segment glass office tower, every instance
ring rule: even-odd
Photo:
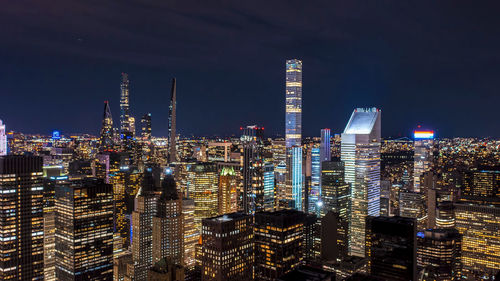
[[[345,181],[351,185],[351,209],[349,223],[349,251],[350,255],[365,257],[365,220],[366,216],[379,216],[380,208],[380,153],[381,145],[380,141],[381,135],[381,111],[376,108],[356,108],[353,113],[342,135],[341,144],[341,159],[345,164]]]

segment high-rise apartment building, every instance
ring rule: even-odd
[[[365,257],[365,230],[366,216],[378,216],[380,211],[380,154],[381,144],[380,140],[381,136],[381,111],[376,108],[356,108],[353,113],[342,135],[341,144],[341,159],[345,164],[345,181],[351,185],[351,209],[349,223],[349,251],[350,255]]]
[[[389,281],[415,281],[417,264],[416,255],[416,220],[413,218],[405,218],[396,216],[394,217],[367,217],[366,250],[366,255],[369,261],[369,267],[372,276]]]
[[[249,281],[253,280],[254,245],[252,224],[253,220],[253,216],[243,213],[231,213],[216,217],[203,219],[202,234],[202,251],[201,258],[202,266],[201,270],[202,276],[202,281]]]
[[[427,280],[446,281],[450,281],[461,280],[461,236],[457,230],[451,228],[449,229],[428,229],[417,233],[417,264],[422,276]]]
[[[414,130],[414,151],[415,149],[414,158],[414,171],[413,175],[414,181],[414,185],[413,192],[420,192],[420,184],[421,176],[426,172],[430,170],[432,166],[433,157],[432,153],[434,137],[434,131],[424,130]]]
[[[286,100],[285,133],[286,159],[286,192],[286,200],[293,200],[297,210],[302,210],[303,175],[302,158],[302,74],[302,61],[297,59],[286,60]]]
[[[42,158],[33,156],[0,156],[0,280],[42,280],[44,276],[44,232],[43,199],[44,186],[43,181]]]
[[[304,250],[304,234],[305,214],[299,211],[287,209],[273,212],[260,212],[255,214],[254,230],[255,240],[255,278],[258,280],[276,280],[281,276],[291,271],[302,262]]]
[[[168,260],[175,264],[182,265],[183,261],[184,247],[183,226],[182,197],[177,191],[175,181],[172,175],[167,175],[162,182],[161,194],[157,202],[157,210],[156,214],[153,218],[153,239],[152,243],[153,247],[153,265],[162,259]]]
[[[111,280],[113,276],[113,190],[112,185],[104,183],[103,179],[88,178],[83,180],[75,180],[65,184],[57,185],[55,190],[56,228],[55,242],[56,252],[56,280]]]
[[[479,169],[468,171],[464,174],[463,178],[463,182],[462,195],[465,196],[492,197],[490,198],[499,197],[500,199],[500,169],[492,167],[480,167]]]
[[[0,156],[4,156],[7,155],[7,151],[8,143],[6,133],[6,127],[2,120],[0,120]]]
[[[302,61],[297,59],[291,59],[286,61],[286,115],[285,119],[286,125],[286,130],[285,134],[286,140],[286,148],[288,149],[294,146],[300,146],[302,138]]]

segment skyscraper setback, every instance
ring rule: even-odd
[[[169,114],[169,148],[169,162],[171,163],[176,162],[176,80],[174,77],[172,80],[171,99],[170,98]]]
[[[351,208],[349,224],[349,252],[351,255],[365,257],[365,219],[367,215],[372,216],[379,216],[380,208],[380,160],[381,138],[381,111],[376,108],[358,108],[354,110],[341,138],[341,159],[345,164],[345,181],[351,185]]]

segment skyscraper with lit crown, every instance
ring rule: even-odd
[[[434,131],[426,130],[419,130],[414,130],[414,151],[415,149],[414,158],[414,175],[413,173],[414,181],[414,185],[413,192],[420,192],[420,178],[423,174],[431,169],[432,161],[432,151],[433,145]]]
[[[366,216],[379,216],[380,208],[380,160],[381,138],[381,111],[376,108],[356,108],[353,113],[342,135],[341,144],[341,159],[345,164],[345,181],[351,185],[351,209],[349,223],[349,251],[350,255],[365,257],[365,234],[366,224],[365,220]]]

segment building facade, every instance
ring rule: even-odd
[[[341,159],[345,164],[345,181],[351,185],[351,209],[349,223],[349,251],[350,255],[364,257],[365,253],[365,228],[366,216],[378,216],[380,211],[380,175],[381,123],[381,111],[376,108],[358,108],[354,110],[341,138]]]

